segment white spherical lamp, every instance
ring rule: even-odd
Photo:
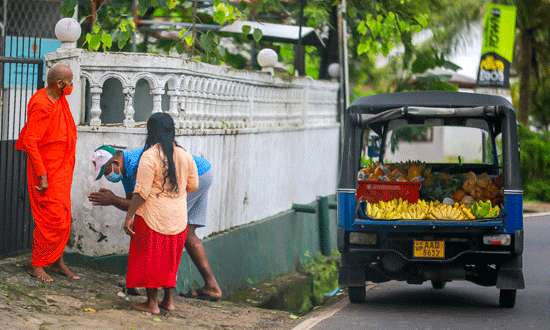
[[[262,67],[262,71],[274,72],[273,71],[273,69],[276,65],[278,61],[278,55],[273,49],[265,48],[259,52],[257,56],[257,60],[258,64]]]
[[[327,72],[328,70],[328,75],[334,80],[338,79],[340,75],[340,67],[339,63],[331,63],[328,67]]]
[[[81,33],[81,29],[80,25],[76,19],[72,18],[63,18],[59,20],[55,26],[55,34],[58,40],[63,43],[63,47],[67,48],[74,47],[76,42],[80,37]]]

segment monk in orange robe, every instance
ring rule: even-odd
[[[29,273],[41,281],[46,282],[53,282],[53,278],[46,272],[45,267],[49,267],[53,271],[64,275],[72,279],[80,279],[63,262],[64,249],[69,239],[71,224],[71,200],[70,196],[75,162],[76,142],[77,135],[75,123],[65,96],[72,92],[73,82],[73,75],[71,70],[67,65],[57,64],[48,71],[47,78],[47,87],[39,90],[32,96],[28,104],[27,121],[22,130],[16,145],[16,149],[24,151],[27,155],[27,176],[30,204],[35,225],[33,234],[32,253],[32,266]]]

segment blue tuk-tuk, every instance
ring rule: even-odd
[[[519,147],[517,139],[517,123],[514,109],[506,99],[498,96],[468,93],[430,91],[383,94],[360,98],[351,104],[343,117],[343,145],[340,178],[337,194],[338,226],[338,247],[341,254],[340,285],[348,288],[351,303],[365,302],[366,298],[366,281],[377,283],[393,280],[404,281],[410,284],[420,284],[430,280],[434,289],[442,289],[448,281],[465,280],[484,286],[496,286],[500,291],[499,306],[511,308],[515,305],[516,290],[525,288],[522,268],[523,230],[522,190],[519,165]],[[502,211],[499,216],[491,219],[456,221],[437,219],[413,220],[388,220],[372,219],[362,211],[357,196],[358,175],[362,160],[367,154],[378,158],[381,164],[412,158],[427,162],[433,172],[461,173],[484,173],[502,178]],[[416,241],[433,242],[442,248],[441,255],[416,258],[412,249]],[[417,142],[402,142],[402,147],[396,148],[391,145],[399,141],[397,130],[421,126],[424,130]],[[431,145],[437,145],[439,149],[428,150]],[[449,149],[444,148],[445,143],[450,145]]]

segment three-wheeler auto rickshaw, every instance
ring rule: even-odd
[[[496,286],[500,291],[499,306],[511,308],[515,305],[516,290],[525,288],[522,267],[523,232],[522,188],[520,174],[519,151],[515,110],[505,98],[499,96],[469,93],[428,91],[382,94],[360,98],[350,105],[343,117],[343,144],[337,200],[338,222],[338,246],[341,256],[339,275],[340,286],[347,287],[352,304],[366,301],[366,281],[378,283],[392,280],[405,281],[410,284],[421,284],[430,280],[434,289],[442,289],[446,283],[455,280],[465,280],[484,286]],[[472,136],[463,132],[479,131],[484,138],[482,149],[486,156],[471,162],[459,154],[455,162],[444,159],[429,164],[433,172],[462,173],[487,173],[493,177],[499,176],[502,181],[502,211],[492,219],[453,221],[439,219],[407,220],[374,220],[362,212],[357,195],[358,176],[362,156],[375,156],[381,164],[389,163],[391,134],[400,128],[417,126],[435,128],[459,127],[463,129],[462,134],[446,136],[431,133],[432,144],[443,138],[460,150],[472,145]],[[416,255],[414,250],[419,241],[437,252],[426,255]],[[409,154],[417,146],[417,158],[428,157],[430,153],[421,148],[423,143],[409,143]],[[399,148],[393,156],[400,156]]]

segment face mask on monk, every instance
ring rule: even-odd
[[[123,176],[119,173],[115,172],[114,168],[112,168],[112,172],[106,175],[105,174],[105,178],[109,181],[113,183],[117,183],[117,182],[121,181],[122,177]]]
[[[63,95],[67,96],[71,94],[73,90],[73,85],[71,84],[67,84],[63,82],[63,87],[60,87]]]

